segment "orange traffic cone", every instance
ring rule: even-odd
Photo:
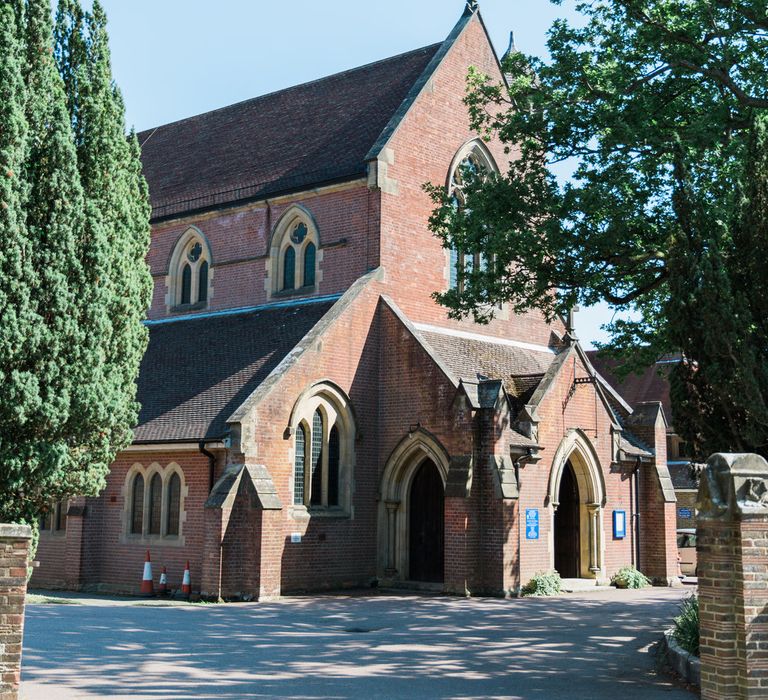
[[[151,565],[150,552],[147,550],[145,563],[144,564],[143,576],[140,591],[143,596],[154,596],[152,570]]]
[[[162,596],[167,594],[168,590],[167,583],[167,578],[166,567],[164,566],[161,573],[159,583],[158,591],[158,595]]]
[[[189,599],[191,592],[191,579],[189,561],[187,561],[183,576],[181,591],[183,598]]]

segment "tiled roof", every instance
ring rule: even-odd
[[[365,157],[442,44],[436,44],[397,56],[139,133],[144,171],[148,183],[155,218],[298,189],[308,186],[365,175]]]
[[[507,393],[517,404],[524,403],[533,393],[556,356],[552,353],[543,351],[539,352],[511,345],[465,338],[437,332],[421,331],[421,335],[439,356],[455,376],[476,380],[481,379],[501,379]]]
[[[224,315],[151,325],[149,346],[141,365],[138,386],[138,399],[141,404],[139,424],[135,431],[135,441],[140,443],[221,438],[227,431],[226,421],[230,416],[333,305],[333,300],[259,309],[234,315]]]
[[[633,408],[643,402],[658,401],[662,404],[668,424],[673,425],[669,383],[667,378],[671,369],[674,365],[675,358],[670,358],[645,369],[641,374],[631,373],[622,380],[617,377],[616,370],[619,363],[616,359],[600,357],[595,350],[587,353],[595,369]]]

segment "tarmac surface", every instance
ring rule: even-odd
[[[274,603],[206,605],[148,605],[129,599],[71,597],[78,605],[29,604],[27,608],[22,678],[22,699],[33,700],[111,697],[141,699],[174,698],[453,698],[557,699],[688,700],[697,697],[658,668],[654,649],[663,629],[669,627],[682,597],[691,591],[687,588],[620,591],[610,588],[552,598],[506,600],[394,594],[293,597]]]

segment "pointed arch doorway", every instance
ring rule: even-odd
[[[413,581],[439,583],[444,581],[444,490],[443,483],[437,468],[432,460],[426,458],[417,469],[411,482],[408,500],[409,536],[409,579]]]
[[[581,545],[580,540],[580,503],[578,482],[571,465],[568,461],[564,468],[560,483],[558,505],[554,515],[554,560],[555,568],[562,578],[579,578],[581,569],[580,564]]]

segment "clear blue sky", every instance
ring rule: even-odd
[[[128,125],[140,130],[176,120],[443,40],[463,12],[464,0],[385,0],[378,2],[347,0],[326,3],[315,0],[218,0],[101,0],[109,17],[114,76],[125,97]],[[519,49],[527,54],[546,55],[546,31],[557,16],[576,17],[570,6],[554,6],[546,0],[480,0],[480,8],[498,54],[505,52],[512,29]],[[578,335],[587,343],[602,336],[598,326],[611,318],[607,308],[584,311],[577,316]]]

